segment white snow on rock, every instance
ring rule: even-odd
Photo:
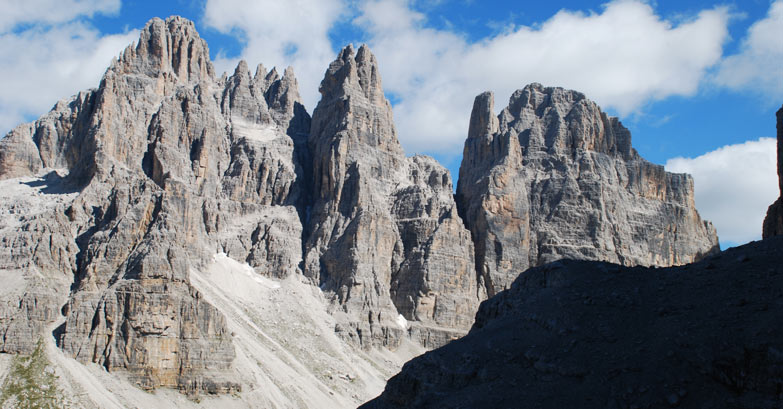
[[[285,135],[285,132],[275,125],[263,124],[258,124],[232,116],[232,130],[235,135],[260,142],[269,142]]]
[[[402,314],[399,314],[396,320],[398,324],[402,329],[407,330],[408,328],[408,322]]]

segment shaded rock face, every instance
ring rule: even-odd
[[[717,233],[709,222],[702,221],[694,207],[693,182],[689,175],[666,173],[662,167],[643,160],[632,147],[630,132],[615,118],[610,118],[594,103],[578,92],[532,84],[512,94],[508,107],[495,117],[493,93],[480,94],[475,101],[461,165],[457,196],[461,214],[473,236],[476,250],[476,263],[480,284],[490,296],[509,286],[520,271],[561,258],[603,260],[626,265],[676,265],[691,262],[718,249]]]
[[[305,245],[304,274],[334,296],[335,315],[341,318],[336,331],[363,346],[381,345],[396,346],[407,331],[428,346],[440,345],[469,328],[478,300],[473,269],[472,246],[469,234],[460,221],[451,192],[452,186],[447,170],[430,158],[419,156],[406,158],[397,138],[390,105],[384,96],[376,60],[365,45],[356,52],[348,45],[328,68],[320,89],[322,98],[314,111],[308,144],[313,158],[312,172],[314,202],[310,211],[309,236]]]
[[[776,112],[777,126],[777,153],[778,169],[780,196],[769,208],[763,224],[762,235],[765,238],[783,234],[783,107]]]
[[[254,76],[243,61],[230,78],[215,78],[206,43],[199,37],[190,21],[176,17],[148,22],[136,46],[129,46],[107,71],[98,88],[57,104],[51,112],[35,122],[18,127],[0,142],[0,177],[4,186],[16,186],[23,182],[37,189],[38,203],[9,213],[3,220],[3,274],[16,277],[15,291],[3,293],[0,322],[4,336],[0,345],[2,352],[30,352],[39,336],[65,313],[65,320],[53,331],[61,348],[81,362],[97,362],[110,371],[123,370],[142,388],[173,387],[189,393],[234,391],[239,387],[230,370],[235,353],[222,313],[204,301],[189,281],[189,269],[202,267],[218,251],[254,266],[258,273],[281,278],[300,270],[302,225],[299,213],[308,196],[304,180],[307,163],[306,145],[310,119],[300,102],[296,80],[290,68],[282,77],[259,66]],[[61,169],[42,180],[34,176],[47,169]]]
[[[783,279],[783,236],[731,249],[693,264],[662,269],[638,267],[631,268],[603,262],[562,260],[529,270],[519,276],[512,287],[483,302],[468,336],[409,361],[398,375],[390,379],[383,394],[362,407],[371,408],[506,408],[515,407],[548,408],[578,407],[582,408],[649,407],[780,408],[783,402],[780,392],[783,361],[780,346],[783,332],[777,324],[783,317]]]

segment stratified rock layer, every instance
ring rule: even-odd
[[[55,167],[63,170],[42,180],[28,177],[30,186],[45,185],[39,193],[57,198],[57,207],[6,221],[12,234],[5,238],[0,249],[11,252],[3,272],[16,271],[25,279],[0,313],[4,351],[28,352],[44,329],[59,319],[61,306],[67,318],[55,331],[59,346],[81,362],[97,362],[110,371],[124,370],[137,385],[145,388],[168,387],[190,392],[229,392],[239,387],[230,370],[235,353],[223,315],[204,300],[189,283],[189,271],[209,263],[215,253],[223,252],[254,267],[258,273],[282,278],[299,270],[302,228],[299,211],[308,197],[303,186],[309,118],[300,102],[294,71],[287,69],[283,77],[260,66],[253,77],[243,61],[230,78],[215,78],[206,43],[200,39],[192,23],[175,16],[165,21],[152,19],[142,31],[138,45],[128,47],[106,72],[98,88],[57,104],[51,112],[34,123],[20,126],[0,142],[0,178],[31,176]],[[26,261],[16,255],[32,254]]]
[[[293,69],[287,68],[282,76],[259,65],[253,74],[243,60],[230,76],[216,77],[207,46],[189,21],[174,17],[147,23],[137,44],[128,47],[105,73],[99,87],[62,101],[37,121],[17,127],[0,141],[0,293],[0,352],[31,353],[39,337],[54,334],[60,348],[75,359],[125,373],[142,388],[171,387],[190,393],[227,393],[240,389],[240,372],[267,377],[233,341],[232,330],[272,318],[248,309],[246,301],[209,298],[224,309],[219,311],[205,299],[223,294],[218,283],[232,276],[214,265],[233,264],[254,283],[266,282],[252,273],[276,279],[307,280],[332,315],[328,326],[354,347],[397,347],[406,336],[427,347],[438,347],[468,332],[481,299],[510,283],[522,267],[561,257],[600,258],[631,264],[673,264],[698,257],[718,242],[692,208],[692,181],[684,175],[670,175],[638,158],[626,130],[579,94],[531,87],[517,94],[499,120],[493,116],[491,95],[477,99],[460,182],[461,219],[447,170],[428,156],[405,157],[396,135],[390,105],[384,96],[376,60],[367,47],[346,47],[329,67],[320,88],[322,97],[311,118],[302,106]],[[268,368],[294,367],[283,347]],[[328,383],[335,380],[316,363],[310,368]],[[256,357],[279,350],[271,342]],[[290,402],[302,400],[283,385],[273,389],[293,393]],[[243,332],[244,342],[255,338]]]
[[[780,194],[778,199],[769,207],[763,225],[763,238],[766,238],[783,234],[783,107],[776,112],[777,126],[777,158]]]
[[[460,170],[457,198],[461,213],[475,240],[477,272],[489,296],[509,286],[522,270],[558,259],[604,260],[626,265],[676,265],[691,262],[718,249],[716,232],[710,223],[702,221],[694,207],[693,182],[689,175],[666,173],[663,167],[644,161],[631,146],[631,134],[616,118],[610,118],[581,93],[533,84],[512,94],[509,105],[496,117],[493,111],[494,97],[490,92],[476,97]]]
[[[778,324],[783,317],[783,236],[731,249],[693,264],[662,269],[638,267],[630,268],[603,262],[562,260],[529,270],[519,276],[511,288],[482,303],[474,325],[468,336],[409,361],[398,375],[390,379],[383,394],[363,407],[370,408],[661,408],[782,408],[781,381],[783,377],[783,330]]]
[[[431,158],[421,157],[406,158],[397,138],[390,105],[384,96],[376,59],[364,45],[355,54],[352,46],[347,46],[329,67],[320,88],[322,98],[313,114],[309,145],[313,160],[312,166],[314,203],[310,212],[309,235],[305,247],[305,275],[334,295],[335,313],[343,319],[336,331],[364,346],[381,345],[395,346],[408,329],[427,346],[440,345],[468,329],[478,303],[473,267],[471,238],[458,216],[451,192],[451,180],[446,170]],[[411,328],[405,321],[414,321]]]

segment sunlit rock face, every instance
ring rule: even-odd
[[[495,117],[493,93],[485,93],[476,97],[464,150],[457,192],[457,200],[462,216],[473,235],[479,284],[490,296],[509,286],[519,273],[530,267],[565,258],[609,261],[625,265],[647,265],[668,266],[691,262],[718,249],[717,235],[711,224],[702,220],[694,206],[693,181],[689,175],[666,173],[663,167],[643,160],[632,147],[630,132],[615,118],[608,117],[598,106],[579,92],[531,84],[513,94],[507,106]]]
[[[471,238],[458,216],[452,194],[452,184],[448,172],[432,158],[417,156],[406,158],[397,138],[391,106],[384,96],[376,59],[365,45],[356,52],[348,45],[328,68],[320,89],[322,97],[313,114],[309,145],[313,160],[313,202],[308,229],[310,233],[305,246],[305,275],[333,295],[336,312],[343,321],[336,330],[362,346],[385,345],[394,347],[408,331],[426,346],[438,346],[462,334],[469,328],[478,305]]]
[[[0,178],[28,177],[57,169],[42,180],[31,179],[30,186],[42,186],[40,202],[54,202],[45,209],[38,203],[10,214],[7,221],[18,225],[3,238],[4,270],[22,276],[18,291],[2,295],[9,299],[0,319],[8,334],[1,347],[8,352],[29,352],[42,332],[64,313],[65,320],[54,332],[60,347],[79,361],[98,363],[110,371],[123,370],[142,388],[170,387],[189,392],[231,392],[239,387],[230,370],[235,353],[222,313],[203,300],[189,282],[189,270],[206,264],[216,252],[224,252],[255,267],[258,273],[281,278],[299,271],[302,225],[298,214],[306,200],[303,160],[308,158],[304,150],[309,129],[309,117],[301,104],[293,71],[288,69],[282,77],[261,67],[252,75],[243,61],[230,78],[216,78],[207,47],[191,22],[175,16],[166,20],[153,19],[143,28],[138,44],[129,47],[111,64],[98,87],[61,102],[36,122],[19,126],[0,142]]]
[[[218,253],[270,280],[297,279],[316,294],[336,346],[360,355],[373,348],[393,349],[410,340],[429,349],[467,334],[482,300],[507,286],[528,267],[559,258],[602,259],[626,264],[669,265],[692,261],[718,246],[714,231],[693,209],[692,180],[686,175],[672,175],[638,157],[626,129],[577,92],[531,85],[516,93],[499,117],[494,116],[491,93],[476,98],[455,201],[451,176],[434,158],[420,155],[406,157],[396,135],[391,105],[384,96],[377,60],[366,46],[344,48],[328,67],[320,87],[322,98],[310,117],[302,105],[293,68],[280,73],[258,66],[253,73],[243,60],[230,75],[216,76],[207,47],[189,20],[174,17],[149,21],[136,44],[127,47],[106,71],[98,87],[57,103],[51,111],[32,123],[20,125],[0,141],[0,335],[0,352],[30,353],[38,338],[54,336],[60,349],[82,363],[97,363],[110,372],[121,372],[142,389],[173,388],[189,393],[236,393],[244,380],[237,371],[243,356],[228,325],[240,315],[231,307],[215,308],[191,283],[191,273],[204,271]],[[292,345],[306,349],[305,341],[293,338]],[[257,319],[261,312],[242,310]]]

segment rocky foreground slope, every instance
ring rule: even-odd
[[[516,93],[498,120],[492,113],[490,96],[477,98],[455,201],[450,174],[431,157],[406,157],[399,143],[374,56],[367,47],[345,47],[327,69],[320,89],[322,97],[311,118],[302,105],[292,68],[282,75],[259,66],[253,74],[243,60],[231,76],[216,76],[207,47],[190,21],[176,17],[149,21],[136,44],[128,47],[109,67],[98,87],[60,102],[34,123],[20,125],[0,141],[0,279],[6,284],[0,292],[0,353],[31,353],[38,338],[56,339],[57,353],[125,376],[142,389],[173,388],[188,393],[239,393],[272,406],[308,406],[312,395],[336,408],[360,400],[398,363],[390,350],[413,351],[439,346],[468,332],[480,301],[508,285],[521,270],[561,257],[613,260],[628,264],[674,265],[698,258],[717,247],[715,232],[695,212],[691,178],[671,174],[640,159],[630,146],[630,133],[578,93],[533,85]],[[280,301],[273,306],[253,297],[252,292]],[[268,290],[285,287],[285,296]]]
[[[390,379],[383,394],[362,408],[696,408],[783,408],[783,330],[779,324],[783,318],[783,236],[732,248],[693,264],[669,268],[626,267],[603,262],[562,260],[528,270],[517,278],[511,288],[482,303],[475,324],[467,336],[409,361],[398,375]]]

